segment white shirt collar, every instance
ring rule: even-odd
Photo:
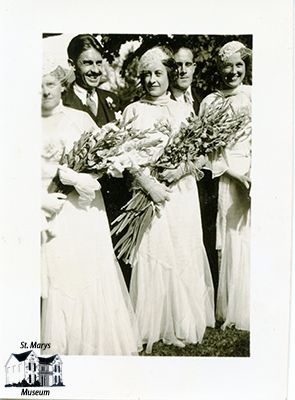
[[[84,105],[88,104],[87,103],[87,90],[83,88],[80,86],[75,82],[73,86],[73,88],[74,92]],[[97,105],[98,103],[98,98],[97,93],[95,90],[91,97],[95,102]]]
[[[191,90],[191,86],[189,86],[187,90],[184,92],[180,94],[173,91],[173,87],[172,90],[172,91],[176,101],[184,103],[186,103],[185,99],[185,95],[189,97],[187,98],[190,98],[191,105],[193,103],[193,99]]]

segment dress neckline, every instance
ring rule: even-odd
[[[161,96],[157,97],[153,97],[148,95],[144,95],[140,100],[140,102],[157,106],[167,106],[171,100],[170,94],[169,92],[165,94],[164,94]]]
[[[42,118],[48,118],[54,115],[61,113],[63,111],[64,107],[62,103],[62,101],[60,101],[60,103],[52,110],[47,114],[43,114],[42,112]]]
[[[218,89],[217,92],[218,93],[223,96],[225,97],[229,97],[234,96],[242,92],[243,92],[244,85],[242,84],[232,89]]]

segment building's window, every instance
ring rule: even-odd
[[[29,379],[28,377],[29,380],[29,383],[31,383],[31,375],[29,375]]]
[[[58,379],[56,375],[55,377],[55,384],[59,383],[58,382]]]
[[[31,363],[29,363],[29,370],[31,370]]]

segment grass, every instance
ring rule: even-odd
[[[154,343],[152,354],[147,354],[143,351],[140,355],[145,356],[186,356],[209,357],[250,357],[250,332],[238,330],[233,327],[224,330],[220,329],[221,323],[217,323],[215,328],[207,328],[201,344],[192,345],[188,345],[184,348],[179,348],[172,345],[165,345],[161,342]]]

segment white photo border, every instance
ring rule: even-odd
[[[2,90],[1,112],[3,116],[1,127],[3,153],[0,161],[1,181],[5,189],[1,197],[0,259],[1,271],[1,322],[5,329],[1,330],[0,357],[2,364],[0,371],[0,398],[14,399],[21,398],[19,388],[4,388],[5,378],[4,364],[11,352],[20,352],[20,341],[39,340],[39,270],[40,138],[40,91],[42,52],[42,32],[154,33],[221,34],[253,34],[253,44],[253,180],[252,225],[251,340],[251,358],[107,357],[62,356],[65,387],[52,389],[50,395],[51,399],[209,399],[222,398],[233,399],[274,400],[286,398],[289,325],[289,306],[291,262],[292,146],[292,5],[291,1],[241,1],[227,0],[220,2],[209,0],[205,2],[185,0],[179,3],[153,1],[143,4],[132,0],[110,3],[84,0],[81,4],[68,1],[54,1],[43,3],[32,0],[24,2],[2,1],[1,10],[4,21],[1,25],[2,40],[1,47],[3,60],[1,64]]]

